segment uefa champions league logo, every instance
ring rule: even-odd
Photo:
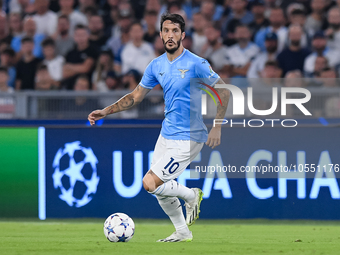
[[[81,142],[77,141],[70,143],[65,143],[64,148],[60,148],[55,155],[53,163],[54,172],[52,176],[54,188],[60,190],[59,198],[67,203],[70,207],[74,206],[78,208],[86,205],[92,200],[92,196],[96,193],[98,184],[100,179],[97,174],[97,170],[96,166],[98,161],[92,149],[80,146]]]

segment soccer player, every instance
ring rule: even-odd
[[[141,102],[147,93],[158,84],[162,86],[164,92],[165,108],[165,119],[162,124],[161,134],[156,142],[151,168],[143,178],[143,185],[146,191],[156,196],[160,205],[172,222],[176,230],[173,234],[166,238],[157,241],[162,242],[189,242],[194,237],[188,227],[194,223],[199,215],[201,202],[203,194],[199,188],[187,188],[174,180],[181,174],[201,150],[205,141],[208,146],[214,148],[220,144],[221,130],[221,125],[214,126],[208,135],[207,129],[203,122],[201,111],[201,97],[190,95],[191,91],[202,93],[199,89],[191,88],[190,78],[200,78],[208,85],[214,86],[215,83],[224,83],[215,72],[213,72],[208,62],[185,49],[182,44],[185,34],[185,23],[183,17],[177,14],[164,14],[161,18],[161,26],[160,36],[167,52],[153,60],[147,67],[141,81],[135,90],[123,97],[115,103],[101,110],[96,110],[89,114],[88,119],[92,126],[98,120],[108,115],[129,109]],[[223,103],[218,105],[216,119],[223,119],[225,114],[229,98],[229,92],[225,89],[216,89]],[[186,220],[184,217],[181,204],[178,198],[184,199],[186,208]],[[207,84],[210,79],[211,84]]]

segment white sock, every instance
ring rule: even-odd
[[[164,197],[156,195],[157,198],[160,205],[164,211],[169,217],[173,224],[177,232],[181,234],[186,235],[190,232],[187,225],[186,224],[182,209],[181,203],[177,197]]]
[[[165,197],[177,197],[182,199],[186,202],[190,202],[194,200],[195,196],[195,192],[191,189],[184,186],[173,180],[164,183],[158,187],[155,191],[149,193]]]

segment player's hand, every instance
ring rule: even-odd
[[[206,145],[212,148],[213,150],[216,146],[220,145],[221,139],[221,127],[213,127],[210,132],[207,140]]]
[[[94,125],[95,123],[95,121],[99,120],[105,117],[106,115],[104,111],[102,110],[96,110],[92,112],[88,115],[88,119],[91,125]]]

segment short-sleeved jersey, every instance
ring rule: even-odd
[[[211,68],[208,61],[184,49],[181,55],[171,62],[168,59],[166,53],[155,59],[147,66],[140,84],[143,88],[151,89],[160,84],[163,89],[165,105],[165,118],[162,124],[162,128],[161,133],[164,138],[175,140],[192,140],[198,142],[205,142],[208,136],[207,129],[203,121],[201,110],[201,95],[202,91],[198,88],[191,86],[191,79],[196,78],[202,78],[205,82],[210,81],[208,85],[213,86],[218,81],[219,77]]]

